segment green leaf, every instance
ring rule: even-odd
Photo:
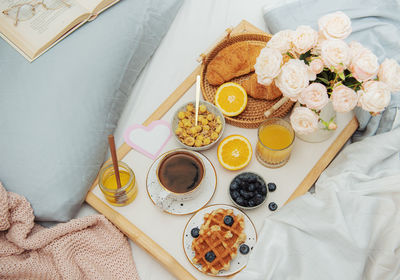
[[[339,72],[341,73],[338,73],[339,77],[343,80],[345,80],[345,76],[343,72]]]
[[[320,73],[323,78],[327,80],[329,80],[328,73],[327,71],[324,71]]]
[[[316,79],[321,81],[327,85],[329,84],[329,81],[328,80],[321,77],[319,77]]]
[[[311,56],[311,50],[310,50],[305,53],[300,55],[299,59],[305,61],[307,63],[306,59]]]
[[[329,125],[328,122],[324,121],[323,119],[319,118],[319,119],[321,122],[325,127],[325,129],[328,129]]]
[[[295,57],[289,52],[285,53],[291,58],[293,59]]]
[[[334,80],[336,75],[335,73],[329,70],[328,70],[327,74],[328,72],[328,80]]]

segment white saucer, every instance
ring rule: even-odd
[[[185,227],[183,234],[183,247],[186,256],[192,265],[198,270],[203,273],[200,264],[194,264],[192,260],[194,258],[195,254],[191,247],[194,238],[191,235],[191,229],[196,227],[200,228],[200,227],[204,222],[204,215],[213,211],[220,208],[225,209],[232,209],[235,215],[239,214],[243,215],[244,219],[245,225],[244,231],[246,235],[246,239],[244,244],[248,245],[250,249],[249,253],[245,255],[240,253],[238,248],[238,253],[236,257],[231,260],[230,267],[228,270],[221,270],[215,275],[208,273],[204,273],[206,274],[212,276],[230,276],[239,272],[247,265],[248,259],[256,243],[257,239],[257,233],[254,225],[248,216],[243,212],[237,208],[229,205],[223,204],[214,204],[216,205],[211,205],[204,208],[195,213],[190,219]]]
[[[205,169],[205,174],[195,198],[190,200],[182,200],[171,197],[163,198],[166,191],[159,183],[156,172],[158,164],[165,154],[160,155],[153,163],[150,167],[146,179],[146,186],[149,197],[153,203],[165,212],[176,215],[181,215],[192,214],[206,205],[212,198],[215,192],[217,184],[217,179],[216,172],[214,167],[207,157],[198,152],[191,151],[202,159]],[[185,151],[185,149],[177,149],[181,150]]]

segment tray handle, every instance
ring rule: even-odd
[[[228,28],[227,28],[222,36],[217,39],[215,43],[204,52],[205,53],[200,54],[197,60],[200,63],[204,63],[206,58],[208,54],[216,45],[220,43],[220,41],[224,40],[225,39],[229,39],[231,34],[234,28],[230,27]]]

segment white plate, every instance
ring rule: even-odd
[[[160,184],[156,172],[158,164],[165,154],[160,155],[153,163],[150,167],[146,179],[146,186],[149,197],[153,203],[162,210],[168,213],[176,215],[181,215],[192,214],[206,205],[212,198],[215,192],[217,184],[217,178],[215,168],[207,157],[198,152],[191,151],[201,158],[204,164],[205,170],[205,174],[195,198],[190,200],[183,200],[170,197],[164,198],[165,189]],[[185,149],[176,149],[180,151]]]
[[[206,273],[207,275],[214,276],[230,276],[240,271],[247,265],[248,259],[256,243],[257,239],[257,235],[256,230],[254,225],[248,216],[243,212],[237,208],[229,205],[221,204],[214,204],[206,207],[200,210],[192,216],[185,227],[183,234],[183,248],[185,252],[186,256],[192,265],[201,272],[204,273],[201,269],[201,264],[194,264],[192,260],[194,258],[195,254],[191,247],[193,239],[194,239],[191,235],[191,229],[196,227],[200,228],[204,221],[204,215],[213,211],[220,208],[225,209],[232,209],[235,215],[242,214],[244,217],[245,226],[244,231],[246,235],[246,240],[244,244],[248,245],[251,251],[246,255],[241,254],[238,248],[238,253],[236,257],[231,260],[230,268],[227,271],[223,270],[219,271],[216,275],[210,273]]]

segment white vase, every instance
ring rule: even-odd
[[[319,121],[317,130],[311,133],[301,135],[296,133],[296,137],[297,137],[302,140],[307,142],[316,143],[322,142],[328,139],[334,134],[334,130],[329,130],[325,127],[321,121]],[[333,108],[331,101],[329,101],[325,107],[321,109],[320,116],[320,118],[326,122],[328,122],[333,118],[337,119],[336,118],[336,112]],[[300,105],[300,104],[296,103],[295,107],[301,106]]]

